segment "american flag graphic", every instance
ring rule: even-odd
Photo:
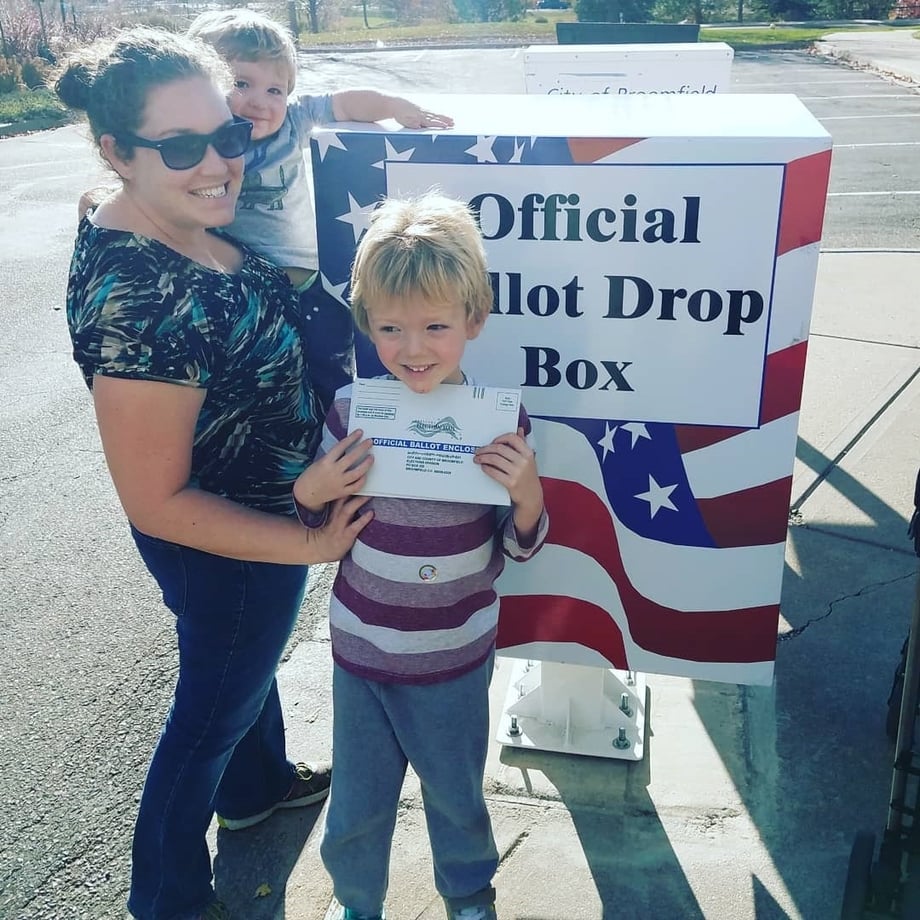
[[[830,164],[830,151],[814,141],[815,152],[786,163],[785,169],[759,427],[746,429],[680,425],[621,418],[564,418],[541,415],[537,395],[525,390],[523,399],[534,424],[540,469],[551,523],[548,542],[533,563],[508,565],[498,584],[502,596],[498,645],[503,655],[741,683],[770,683],[773,670],[788,511],[811,306]],[[415,133],[357,129],[318,133],[312,145],[321,276],[326,289],[344,301],[353,252],[377,202],[387,194],[386,162],[548,164],[656,162],[655,139],[473,136],[454,133]],[[369,342],[356,347],[359,375],[371,376],[381,371]]]

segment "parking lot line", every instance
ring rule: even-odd
[[[834,150],[847,149],[882,147],[893,147],[916,146],[920,146],[920,141],[899,141],[897,142],[881,142],[853,144],[834,144]]]
[[[860,83],[871,84],[877,84],[877,78],[865,79],[867,78],[861,78],[850,80],[842,80],[838,78],[824,80],[807,79],[799,80],[790,80],[763,82],[748,82],[738,81],[733,83],[733,89],[747,89],[753,87],[767,87],[774,91],[777,85],[817,85],[828,84],[839,85],[844,84],[849,86]]]
[[[879,119],[884,118],[915,118],[920,117],[920,113],[891,113],[887,114],[867,115],[824,116],[816,116],[820,122],[830,121],[849,120]]]
[[[886,197],[895,196],[913,196],[920,195],[920,190],[902,190],[898,191],[891,190],[887,191],[860,191],[838,192],[828,192],[827,198],[844,197],[878,197],[882,196]]]
[[[875,93],[871,94],[835,95],[811,96],[798,96],[801,101],[807,101],[839,100],[862,99],[881,99],[908,98],[916,100],[920,100],[920,96],[916,93]]]

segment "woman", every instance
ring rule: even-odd
[[[119,189],[80,221],[68,287],[67,314],[76,358],[91,391],[107,464],[139,550],[176,618],[180,668],[174,700],[149,768],[135,830],[129,911],[139,920],[201,920],[229,916],[214,894],[206,832],[215,809],[224,827],[248,827],[282,808],[318,802],[329,792],[330,768],[289,763],[274,672],[299,611],[309,563],[340,559],[371,516],[359,498],[339,504],[318,534],[306,529],[292,513],[291,488],[312,458],[320,431],[298,326],[296,296],[283,273],[215,229],[232,221],[251,125],[232,116],[225,100],[230,75],[213,51],[191,40],[155,30],[135,29],[70,61],[55,86],[64,103],[87,112],[94,143],[120,180]]]

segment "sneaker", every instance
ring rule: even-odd
[[[262,812],[244,818],[234,819],[217,815],[218,826],[227,830],[239,830],[253,826],[267,819],[277,810],[302,807],[320,802],[328,796],[331,780],[331,763],[317,764],[297,763],[295,769],[295,777],[289,791],[281,800]]]
[[[452,908],[448,906],[448,920],[497,920],[497,916],[494,904],[480,904],[457,908]]]
[[[385,920],[385,910],[376,915],[367,915],[359,913],[350,908],[343,907],[334,897],[325,915],[324,920]]]

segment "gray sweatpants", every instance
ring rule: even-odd
[[[495,657],[491,657],[468,675],[440,683],[421,685],[382,683],[359,678],[335,664],[333,676],[333,776],[321,851],[339,903],[371,917],[381,912],[388,885],[388,866],[399,798],[408,763],[419,777],[433,859],[437,891],[451,904],[490,903],[495,899],[491,883],[499,861],[482,789],[489,730],[488,689]]]

